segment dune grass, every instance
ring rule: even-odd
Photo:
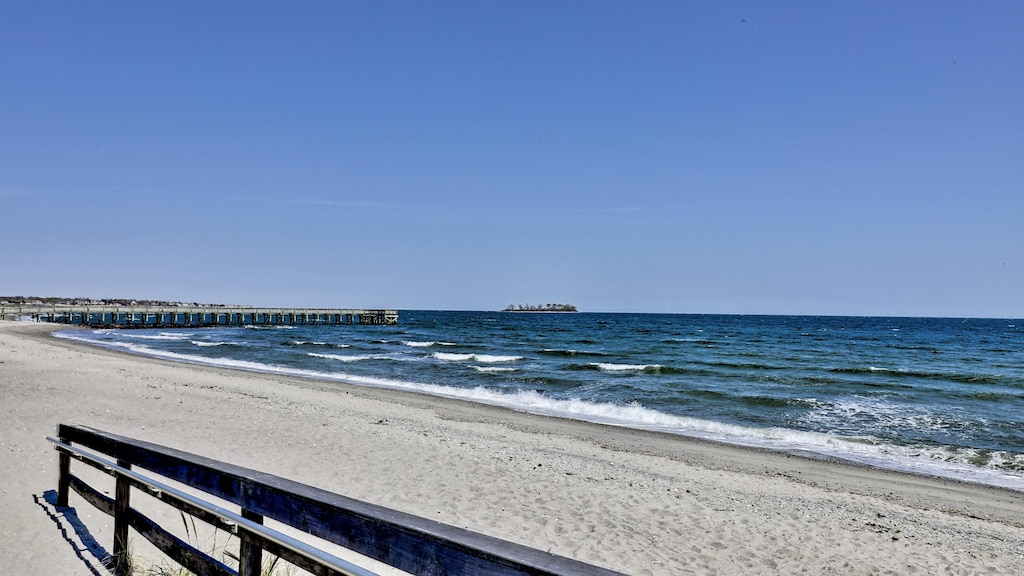
[[[203,551],[211,557],[236,570],[239,568],[239,551],[240,540],[235,536],[216,527],[212,527],[212,531],[204,535],[197,526],[194,517],[179,510],[186,537],[186,541],[195,548]],[[134,576],[189,576],[193,573],[169,559],[151,563],[133,554],[129,545],[130,573]],[[265,551],[260,573],[263,576],[293,576],[298,568]]]

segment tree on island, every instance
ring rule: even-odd
[[[574,305],[564,304],[549,303],[541,305],[525,305],[521,304],[517,305],[513,304],[508,305],[503,311],[506,312],[579,312]]]

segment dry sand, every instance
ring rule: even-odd
[[[82,424],[270,472],[335,492],[632,574],[979,574],[1024,575],[1024,493],[720,445],[672,436],[536,416],[461,402],[390,391],[177,364],[78,345],[48,336],[53,326],[0,321],[0,572],[67,575],[105,573],[73,538],[66,538],[67,523],[42,497],[56,487],[57,458],[46,439],[60,422]],[[73,497],[79,518],[101,536],[110,519]]]

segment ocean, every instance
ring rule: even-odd
[[[702,438],[1024,490],[1024,320],[976,319],[713,315],[401,311],[399,326],[347,326],[243,327],[62,331],[57,336],[169,360],[418,392],[507,407],[516,410]]]

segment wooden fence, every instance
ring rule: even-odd
[[[67,506],[71,489],[98,509],[114,517],[113,569],[116,576],[129,574],[128,537],[130,527],[175,561],[194,574],[256,576],[260,573],[263,549],[303,569],[318,575],[370,576],[373,572],[261,525],[266,517],[412,574],[438,576],[466,576],[488,574],[507,576],[611,576],[618,573],[574,560],[353,499],[279,477],[162,446],[86,427],[60,424],[55,438],[49,438],[59,452],[58,506]],[[132,488],[239,537],[239,567],[237,571],[174,536],[131,506]],[[70,472],[73,458],[115,477],[114,499],[108,497]],[[166,479],[170,479],[238,506],[237,513],[169,486],[138,472],[140,468]]]

